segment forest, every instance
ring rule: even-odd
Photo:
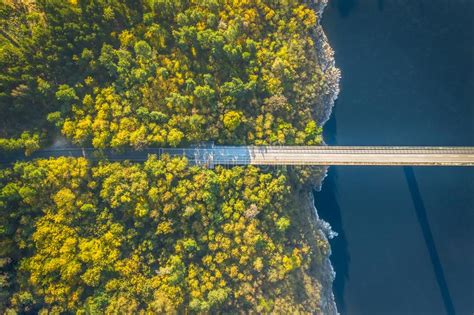
[[[329,250],[327,241],[306,222],[309,210],[302,209],[301,198],[310,192],[314,180],[322,175],[323,169],[290,167],[274,168],[241,167],[208,169],[188,164],[187,159],[150,156],[145,163],[99,161],[95,164],[82,158],[39,159],[0,167],[0,312],[8,314],[26,313],[55,314],[233,313],[240,312],[275,313],[312,313],[320,311],[320,280],[314,275]],[[301,0],[0,0],[0,152],[23,151],[26,155],[64,139],[72,145],[116,150],[187,146],[206,141],[222,144],[256,144],[318,145],[322,143],[321,128],[316,122],[315,106],[326,83],[315,51],[313,30],[317,22],[314,3]]]
[[[78,1],[40,0],[36,1],[1,0],[0,66],[2,70],[0,78],[0,144],[3,149],[24,148],[31,152],[48,140],[48,131],[59,130],[75,144],[104,148],[159,146],[174,146],[210,140],[220,143],[245,144],[316,144],[321,141],[320,130],[312,116],[312,108],[324,81],[316,56],[311,30],[316,22],[315,12],[299,0],[265,1],[256,0],[238,1],[206,0],[202,1],[172,0],[129,1],[123,0],[88,0]]]
[[[291,222],[299,210],[286,172],[268,174],[254,167],[219,168],[212,170],[188,165],[185,159],[158,159],[153,156],[143,164],[104,162],[92,167],[85,159],[62,158],[17,164],[11,169],[3,169],[0,200],[2,229],[0,266],[4,269],[0,279],[2,292],[0,308],[18,311],[91,314],[112,313],[151,313],[198,312],[216,310],[223,312],[250,309],[260,312],[308,312],[317,310],[319,298],[318,283],[309,273],[328,246],[322,238],[315,243],[308,240],[303,226]]]

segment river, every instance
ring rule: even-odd
[[[316,206],[321,217],[330,223],[339,236],[331,240],[332,252],[331,260],[336,272],[334,291],[339,311],[343,314],[474,314],[474,168],[458,167],[331,167],[321,192],[316,193]],[[325,141],[331,145],[417,145],[474,146],[474,0],[332,0],[323,15],[323,27],[335,52],[336,64],[342,70],[341,90],[330,120],[325,127]]]

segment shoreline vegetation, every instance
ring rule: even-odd
[[[42,313],[219,313],[236,312],[283,313],[287,312],[337,314],[332,291],[333,271],[329,261],[330,249],[327,239],[332,233],[328,224],[318,218],[311,189],[319,189],[327,171],[325,167],[242,167],[207,169],[188,165],[186,159],[175,158],[159,160],[152,156],[144,164],[100,162],[95,164],[81,158],[61,158],[18,163],[0,171],[0,311],[11,314],[29,312]],[[178,146],[208,141],[225,144],[251,144],[324,145],[321,133],[338,93],[339,70],[335,68],[333,54],[319,21],[327,1],[291,1],[269,4],[264,1],[180,1],[149,0],[133,6],[127,1],[44,1],[4,1],[1,5],[0,64],[3,74],[0,78],[0,150],[25,149],[28,153],[48,144],[60,132],[74,145],[91,145],[97,148],[141,148],[153,146]]]

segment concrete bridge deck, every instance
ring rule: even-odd
[[[260,164],[271,165],[275,164],[298,165],[393,165],[414,165],[427,166],[431,165],[450,166],[474,166],[474,148],[470,147],[374,147],[352,146],[348,147],[340,146],[330,146],[328,147],[270,147],[265,150],[255,149],[250,151],[254,154],[250,164]]]
[[[388,146],[206,146],[187,148],[150,148],[139,151],[130,151],[118,152],[110,149],[100,150],[89,148],[68,148],[40,150],[27,157],[21,154],[0,157],[0,161],[4,163],[12,163],[19,160],[31,160],[37,158],[45,158],[65,156],[76,157],[84,157],[94,161],[105,159],[111,161],[118,161],[127,160],[139,162],[146,160],[151,153],[159,156],[166,154],[172,156],[185,156],[191,163],[213,167],[217,165],[384,165],[388,166],[407,165],[432,166],[474,166],[474,147],[418,147],[400,146],[396,147]]]

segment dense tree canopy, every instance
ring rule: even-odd
[[[161,1],[153,0],[132,1],[124,0],[80,0],[72,1],[43,0],[39,1],[6,1],[0,5],[3,29],[0,35],[0,108],[3,137],[18,136],[26,127],[36,132],[55,126],[75,143],[97,147],[115,147],[174,146],[208,140],[232,144],[253,143],[316,144],[320,142],[320,131],[312,116],[312,108],[324,83],[310,33],[316,22],[315,12],[299,0],[272,1],[188,0]]]
[[[61,158],[20,163],[0,169],[0,313],[64,313],[93,314],[234,312],[273,313],[312,313],[320,311],[322,282],[315,274],[328,252],[327,239],[306,222],[312,210],[302,207],[302,199],[310,193],[311,182],[322,170],[317,168],[260,169],[253,166],[209,169],[191,165],[184,159],[152,156],[143,164],[100,162],[93,164],[84,159]],[[0,0],[0,151],[24,149],[28,155],[62,133],[73,144],[98,148],[141,148],[153,146],[185,146],[205,141],[229,144],[320,144],[322,131],[315,121],[314,108],[326,83],[314,48],[312,30],[316,23],[316,15],[308,1],[299,0]]]
[[[210,170],[188,165],[186,160],[151,157],[145,164],[105,163],[92,167],[83,159],[63,158],[16,164],[14,168],[3,171],[0,194],[1,286],[0,309],[10,308],[20,312],[46,310],[57,312],[114,312],[123,313],[145,311],[156,313],[176,311],[245,310],[288,312],[318,310],[320,284],[309,275],[309,268],[313,260],[327,250],[327,243],[322,239],[318,242],[309,242],[302,226],[292,223],[299,211],[288,175],[284,170],[271,174],[254,167]]]

